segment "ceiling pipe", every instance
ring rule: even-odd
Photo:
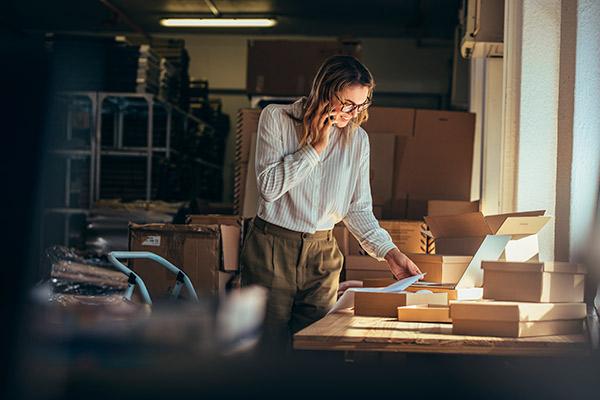
[[[137,24],[129,17],[119,8],[113,4],[108,0],[99,0],[102,5],[103,5],[112,12],[127,25],[137,33],[143,35],[146,39],[151,40],[151,36],[142,28]]]
[[[215,18],[216,17],[221,17],[221,13],[217,8],[213,1],[211,0],[205,0],[205,3]]]

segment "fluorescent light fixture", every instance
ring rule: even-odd
[[[159,20],[161,25],[167,27],[187,27],[212,28],[221,27],[230,28],[270,27],[274,26],[278,22],[274,19],[260,18],[251,19],[245,18],[167,18]]]

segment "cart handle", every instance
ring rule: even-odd
[[[152,301],[149,293],[142,279],[137,274],[122,263],[117,259],[149,259],[160,264],[176,275],[177,279],[173,292],[174,297],[178,295],[182,284],[185,286],[191,299],[198,303],[198,297],[190,279],[183,271],[162,257],[151,252],[127,251],[113,251],[108,254],[109,261],[118,269],[129,277],[129,284],[125,294],[126,299],[131,300],[135,285],[139,286],[143,298],[146,303],[151,305]]]

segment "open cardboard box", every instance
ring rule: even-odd
[[[435,216],[452,215],[470,213],[479,211],[479,201],[466,201],[444,200],[429,200],[427,203],[427,216]]]
[[[483,297],[489,299],[512,301],[539,302],[553,303],[564,302],[583,302],[584,298],[585,269],[581,265],[563,262],[527,262],[485,261],[481,264],[484,271],[484,279],[483,283],[484,289]]]
[[[521,337],[551,335],[573,334],[582,333],[583,320],[586,316],[586,305],[582,303],[541,303],[519,302],[485,301],[475,301],[471,302],[453,302],[450,306],[450,313],[453,323],[453,334],[511,337]]]
[[[544,215],[545,211],[539,211],[523,212],[486,216],[479,212],[454,215],[438,216],[426,216],[425,220],[430,229],[432,235],[435,239],[436,254],[461,255],[473,255],[477,252],[487,235],[509,235],[511,240],[507,243],[504,255],[499,258],[511,261],[525,261],[537,259],[539,251],[537,233],[547,224],[551,217]]]
[[[439,305],[447,305],[448,298],[446,293],[421,293],[399,292],[356,292],[354,299],[354,315],[361,316],[392,317],[397,318],[398,313],[397,309],[402,306],[430,304]]]
[[[406,291],[417,291],[426,289],[436,293],[440,292],[447,293],[449,300],[472,300],[481,299],[483,295],[483,271],[480,264],[484,260],[497,260],[504,250],[504,249],[511,237],[507,235],[488,235],[485,236],[478,249],[471,259],[459,280],[456,284],[450,284],[426,282],[418,282],[410,286]]]
[[[232,225],[182,225],[157,223],[144,225],[130,224],[129,229],[129,251],[148,251],[161,256],[180,268],[188,275],[198,294],[214,294],[221,293],[225,284],[238,269],[238,256],[240,237],[240,227]],[[130,266],[143,280],[153,297],[166,295],[175,282],[175,276],[151,260],[140,259],[130,261]]]

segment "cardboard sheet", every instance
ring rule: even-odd
[[[424,275],[416,275],[404,279],[382,288],[355,288],[347,289],[331,309],[328,314],[337,312],[341,310],[353,307],[354,303],[354,296],[355,292],[364,292],[387,293],[398,293],[402,292],[411,285],[424,277]]]

